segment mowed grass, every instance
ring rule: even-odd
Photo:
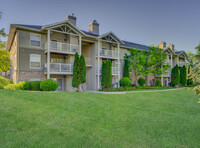
[[[198,97],[185,89],[182,90],[159,92],[132,93],[124,95],[112,95],[88,93],[53,92],[34,92],[18,91],[0,90],[0,147],[37,147],[35,148],[44,147],[78,147],[129,147],[176,147],[180,148],[191,147],[200,147],[200,106]]]

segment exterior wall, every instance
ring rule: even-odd
[[[44,72],[40,71],[34,71],[30,70],[32,71],[26,70],[20,70],[19,73],[19,82],[22,81],[30,81],[31,78],[36,78],[41,80],[39,81],[45,80],[46,79],[46,75],[45,77]]]
[[[18,47],[17,49],[18,43],[17,45],[18,40],[17,35],[18,37],[18,33],[16,33],[16,34],[13,41],[10,51],[10,58],[12,67],[11,72],[11,78],[15,84],[16,82],[17,84],[17,72],[18,68],[17,63],[18,59],[17,55],[18,51]]]

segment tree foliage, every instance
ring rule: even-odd
[[[181,67],[180,72],[180,82],[183,86],[186,85],[187,81],[187,77],[186,66],[184,65],[185,66]]]
[[[85,59],[83,55],[81,55],[80,58],[80,78],[81,84],[86,82],[86,66]]]
[[[102,62],[101,78],[101,83],[102,87],[106,88],[110,88],[112,85],[112,76],[111,65],[111,61],[107,59],[107,60]]]
[[[76,52],[74,61],[73,66],[73,73],[72,86],[78,88],[80,84],[81,80],[80,79],[80,75],[79,77],[80,73],[80,67],[79,56],[77,52]]]
[[[149,49],[151,53],[151,60],[153,68],[151,73],[154,74],[154,79],[156,80],[157,77],[159,77],[166,72],[169,67],[170,67],[168,63],[167,65],[166,62],[167,57],[165,53],[160,49],[157,47],[151,46],[153,47],[149,47]]]
[[[0,49],[0,72],[6,72],[10,70],[10,61],[9,56],[10,56],[8,51],[4,49]]]
[[[126,57],[124,60],[125,64],[124,65],[124,77],[130,78],[128,77],[130,77],[129,74],[129,61]]]
[[[177,64],[173,69],[172,67],[171,76],[171,85],[174,86],[181,84],[180,83],[180,77],[179,68]]]

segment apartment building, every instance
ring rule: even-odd
[[[76,23],[77,18],[73,15],[68,15],[63,21],[41,26],[37,25],[11,24],[6,48],[10,53],[10,57],[12,64],[12,69],[11,76],[15,84],[21,81],[31,81],[40,80],[40,81],[51,78],[56,80],[59,84],[58,91],[75,91],[75,88],[72,87],[73,67],[74,56],[76,52],[84,55],[86,62],[86,78],[87,90],[97,90],[101,88],[101,69],[102,61],[109,59],[112,64],[112,81],[113,87],[119,87],[119,81],[122,76],[123,78],[124,57],[125,53],[129,53],[130,48],[137,48],[140,50],[144,50],[148,51],[148,46],[138,44],[122,40],[112,32],[99,35],[99,23],[95,20],[89,24],[89,31],[85,31],[77,28]],[[187,63],[187,54],[183,51],[175,51],[173,43],[166,46],[166,42],[160,42],[159,46],[167,55],[167,61],[170,65],[169,71],[161,77],[163,87],[168,85],[170,81],[170,76],[171,68],[173,68],[177,63],[180,67]],[[151,85],[153,77],[150,74],[147,84]],[[132,73],[130,73],[132,83],[135,83],[135,79]]]

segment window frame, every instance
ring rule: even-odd
[[[41,69],[41,55],[39,54],[30,54],[29,59],[29,65],[30,69]],[[31,56],[35,56],[40,57],[40,67],[31,67]]]
[[[35,48],[41,48],[41,34],[31,33],[30,34],[30,47],[35,47],[33,48],[37,47]],[[31,35],[39,36],[40,38],[40,46],[35,46],[31,45],[31,40],[32,42],[31,38]],[[34,41],[34,40],[33,39],[33,41]]]

